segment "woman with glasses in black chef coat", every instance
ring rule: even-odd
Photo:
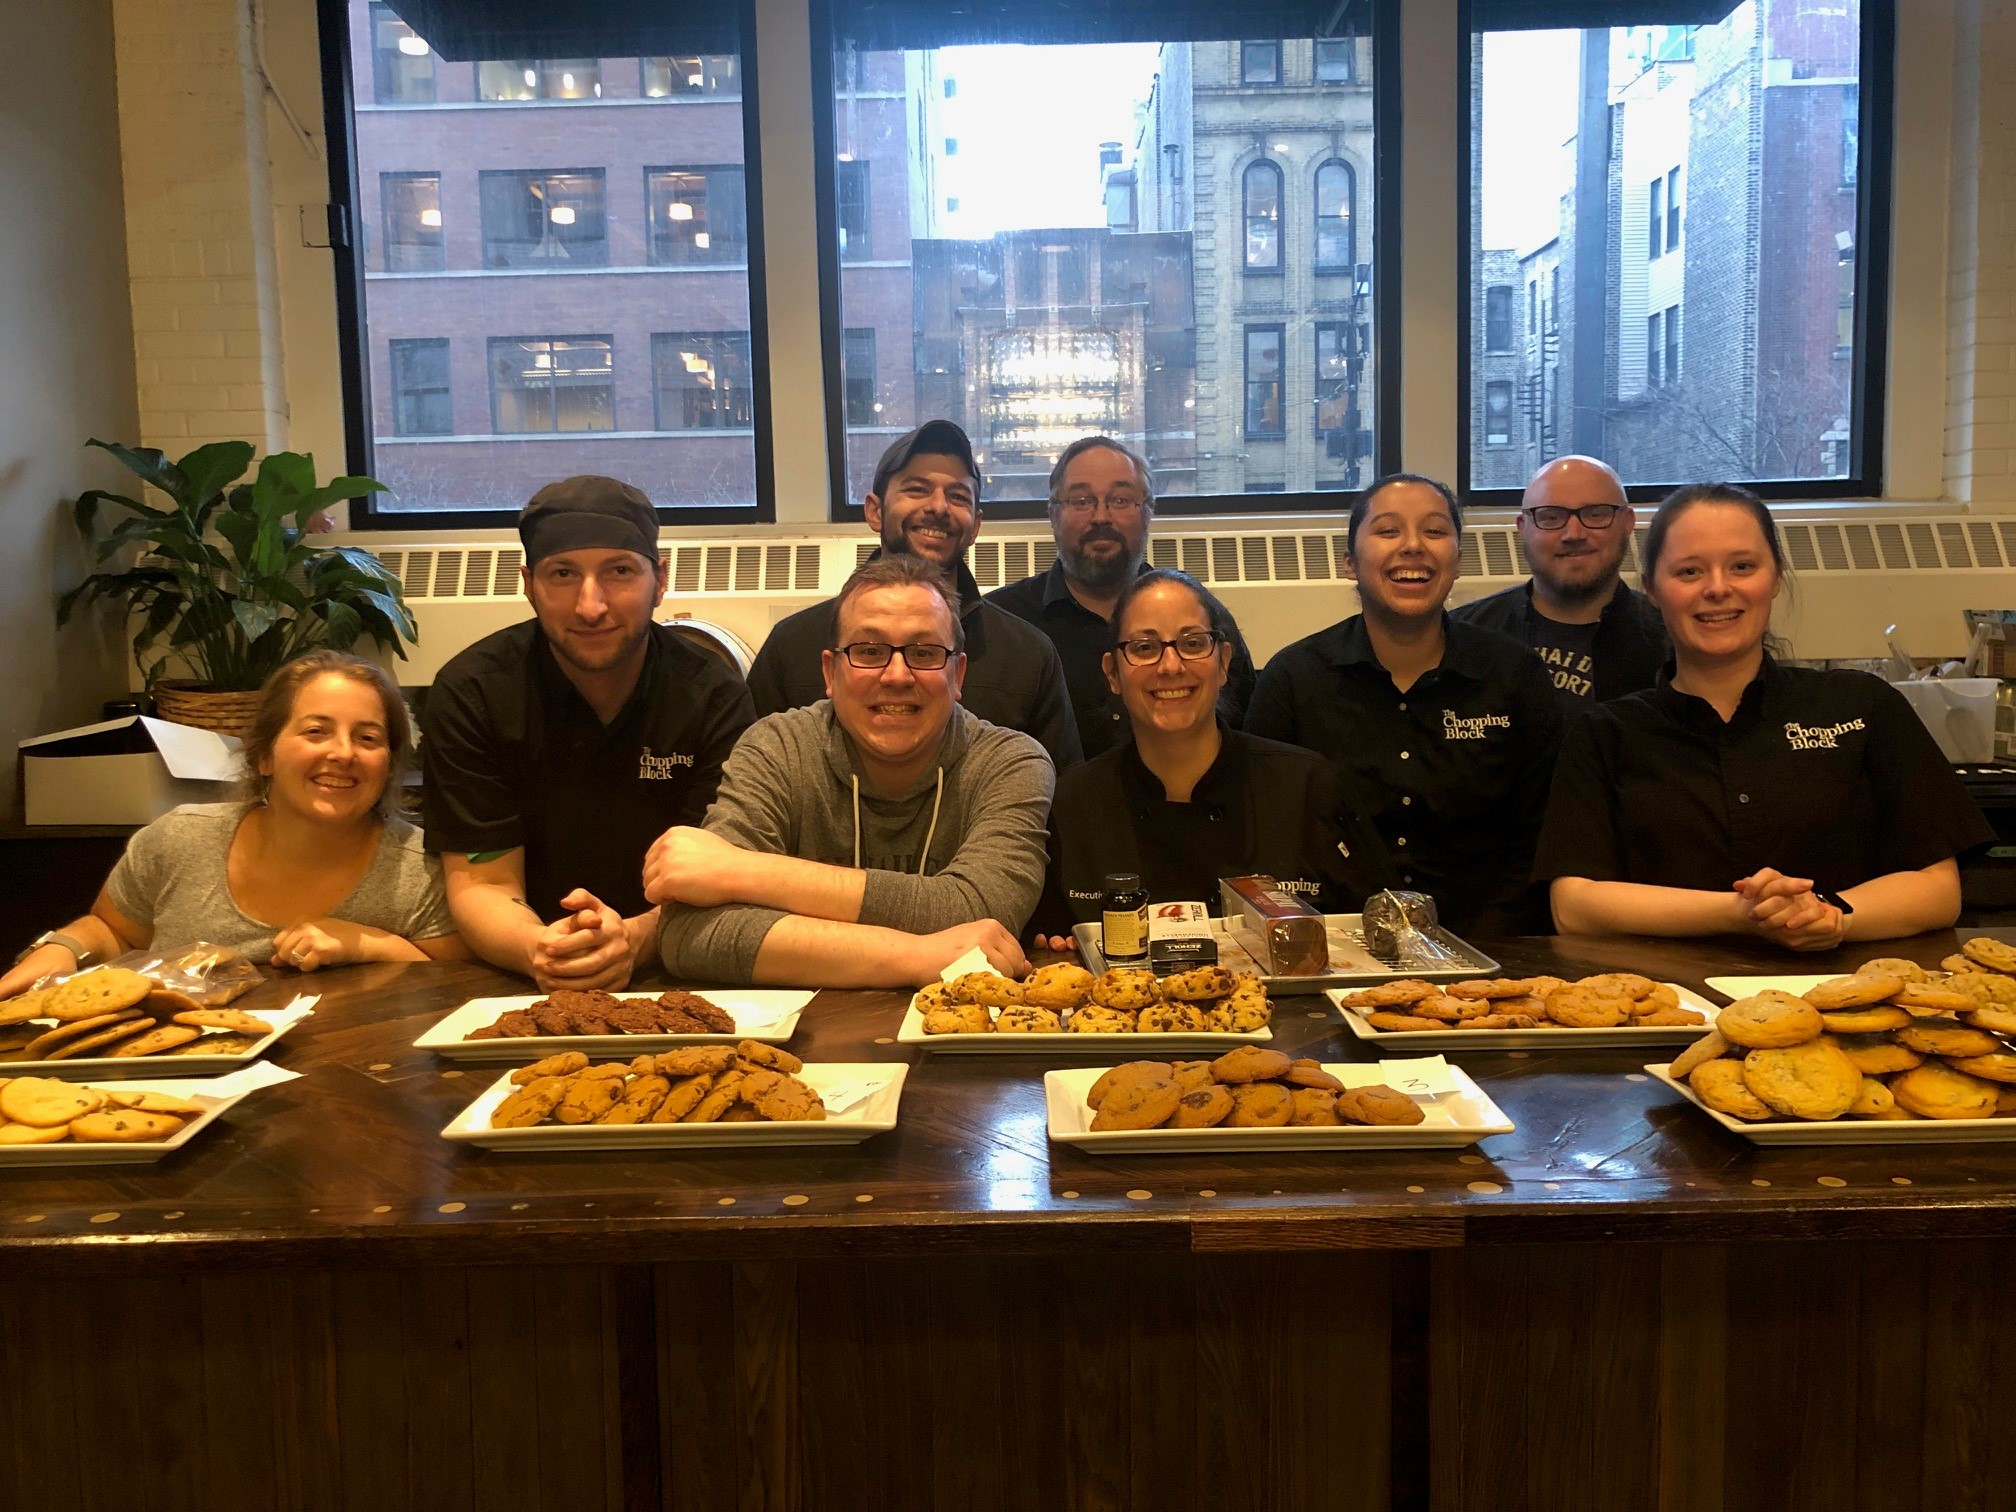
[[[1557,928],[1566,933],[1750,934],[1794,950],[1824,950],[1849,939],[1880,940],[1952,925],[1961,907],[1957,855],[1993,834],[1919,719],[1897,691],[1865,672],[1786,667],[1771,653],[1770,610],[1784,583],[1785,563],[1775,523],[1758,497],[1732,485],[1699,485],[1671,494],[1650,523],[1644,556],[1644,589],[1663,614],[1674,656],[1657,687],[1599,706],[1572,728],[1558,768],[1535,873],[1549,882]]]
[[[1530,882],[1533,853],[1563,721],[1548,673],[1529,648],[1506,634],[1450,619],[1444,608],[1458,574],[1461,511],[1445,485],[1413,474],[1396,474],[1372,484],[1350,511],[1346,572],[1358,585],[1361,613],[1281,650],[1260,674],[1246,719],[1247,732],[1316,750],[1337,764],[1365,799],[1404,886],[1436,897],[1442,922],[1460,933],[1523,933],[1546,929],[1544,900]]]
[[[1117,600],[1111,620],[1113,644],[1102,661],[1107,682],[1127,713],[1130,739],[1060,774],[1052,810],[1050,885],[1039,918],[1045,944],[1062,949],[1069,924],[1097,920],[1103,879],[1110,872],[1138,873],[1151,902],[1202,901],[1218,912],[1220,877],[1268,874],[1324,912],[1356,912],[1366,895],[1396,881],[1380,840],[1349,799],[1340,773],[1318,754],[1229,728],[1220,716],[1238,626],[1220,601],[1187,573],[1158,568],[1133,578]]]

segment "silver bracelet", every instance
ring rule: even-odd
[[[36,950],[46,945],[59,945],[69,950],[73,955],[76,966],[81,967],[89,963],[91,953],[86,946],[72,936],[53,930],[40,935],[15,957],[13,964],[18,965]]]

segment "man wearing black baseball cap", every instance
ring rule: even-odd
[[[541,488],[521,511],[522,577],[535,618],[478,640],[442,668],[424,704],[422,753],[427,844],[442,855],[451,912],[462,936],[486,961],[531,976],[540,989],[619,989],[655,946],[656,913],[643,896],[643,857],[668,827],[698,824],[715,794],[726,755],[753,718],[748,693],[735,673],[652,619],[665,591],[654,508],[642,491],[612,478],[580,475]]]
[[[968,437],[958,425],[943,419],[929,421],[897,439],[883,454],[864,502],[865,523],[881,537],[881,552],[912,554],[937,562],[956,583],[968,664],[961,702],[979,719],[1035,737],[1060,769],[1081,759],[1080,740],[1057,652],[1045,634],[984,600],[964,557],[981,525],[980,477]],[[830,600],[795,613],[772,628],[750,671],[749,686],[759,716],[812,704],[825,696],[820,654],[834,648],[835,606]]]

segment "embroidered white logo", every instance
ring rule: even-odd
[[[1448,709],[1443,712],[1443,735],[1446,740],[1469,739],[1481,740],[1488,738],[1488,732],[1492,727],[1510,729],[1509,715],[1486,715],[1467,719],[1458,716]]]
[[[692,755],[679,753],[655,756],[647,746],[641,753],[638,774],[639,779],[672,780],[676,775],[676,768],[683,767],[690,769],[695,764]]]
[[[1794,750],[1817,749],[1837,749],[1837,737],[1844,734],[1865,729],[1864,721],[1859,718],[1825,727],[1808,727],[1788,721],[1784,727],[1789,747]]]

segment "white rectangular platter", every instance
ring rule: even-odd
[[[811,990],[735,989],[710,990],[703,995],[736,1019],[736,1034],[635,1034],[468,1038],[470,1031],[488,1026],[505,1012],[543,1001],[543,994],[473,999],[437,1021],[414,1042],[415,1048],[429,1050],[447,1059],[483,1063],[528,1062],[566,1051],[580,1051],[592,1057],[627,1058],[692,1044],[731,1043],[744,1039],[776,1044],[786,1043],[795,1032],[802,1011],[815,995]],[[647,997],[641,992],[616,996]]]
[[[1170,1053],[1199,1052],[1217,1055],[1242,1044],[1271,1044],[1271,1026],[1252,1033],[1221,1032],[1000,1034],[996,1033],[930,1034],[925,1031],[923,1018],[914,996],[899,1027],[898,1043],[947,1054],[1075,1056],[1121,1053],[1152,1059]],[[999,1010],[989,1010],[997,1018]]]
[[[302,1020],[310,1016],[319,997],[303,995],[282,1009],[247,1010],[272,1025],[270,1032],[240,1053],[220,1055],[168,1054],[140,1057],[86,1057],[31,1061],[0,1061],[0,1076],[43,1076],[70,1080],[105,1081],[218,1076],[240,1069],[257,1060]],[[56,1028],[55,1020],[33,1020],[33,1024]]]
[[[1390,1031],[1373,1027],[1365,1016],[1375,1010],[1347,1007],[1341,1002],[1344,992],[1334,990],[1326,994],[1352,1033],[1361,1040],[1411,1053],[1446,1053],[1450,1051],[1676,1045],[1689,1043],[1709,1031],[1720,1008],[1683,986],[1670,983],[1683,1006],[1705,1014],[1702,1023],[1693,1026],[1621,1027],[1605,1029],[1581,1029],[1555,1025],[1531,1029],[1482,1030]]]
[[[845,1107],[829,1107],[825,1121],[686,1124],[578,1125],[545,1124],[524,1128],[492,1129],[489,1122],[492,1111],[515,1089],[508,1075],[501,1077],[442,1131],[443,1138],[499,1151],[576,1151],[842,1145],[857,1143],[894,1128],[907,1068],[906,1063],[809,1063],[796,1075],[825,1098],[844,1087],[849,1100]]]
[[[1314,993],[1332,986],[1361,986],[1408,977],[1436,981],[1491,975],[1498,970],[1498,962],[1438,925],[1425,932],[1456,956],[1456,963],[1445,967],[1402,967],[1387,963],[1372,955],[1364,946],[1361,914],[1324,915],[1331,970],[1311,976],[1268,976],[1224,918],[1213,918],[1210,924],[1219,949],[1219,964],[1232,971],[1257,973],[1270,991],[1277,994]],[[1073,935],[1087,968],[1096,974],[1105,971],[1098,924],[1076,924]]]
[[[1331,1126],[1311,1127],[1159,1129],[1092,1132],[1093,1112],[1085,1096],[1103,1073],[1098,1067],[1048,1071],[1044,1077],[1049,1137],[1057,1143],[1073,1145],[1089,1153],[1172,1154],[1249,1151],[1315,1151],[1466,1146],[1486,1137],[1514,1132],[1514,1124],[1460,1067],[1449,1068],[1456,1092],[1417,1098],[1426,1115],[1423,1123],[1409,1126]],[[1376,1068],[1359,1065],[1325,1064],[1323,1069],[1352,1086],[1376,1080]]]
[[[1822,983],[1834,980],[1845,973],[1805,975],[1740,975],[1708,977],[1703,980],[1708,988],[1733,1000],[1751,996],[1766,990],[1776,990],[1799,996]]]
[[[1843,1119],[1821,1122],[1792,1120],[1749,1123],[1705,1106],[1688,1085],[1670,1076],[1668,1064],[1647,1064],[1644,1069],[1731,1132],[1762,1146],[1875,1145],[1910,1145],[1922,1143],[1996,1143],[2016,1141],[2016,1117],[1958,1120],[1893,1120]]]
[[[223,1077],[194,1080],[184,1078],[106,1081],[105,1088],[131,1092],[154,1091],[202,1104],[203,1113],[188,1120],[172,1138],[159,1142],[105,1143],[62,1142],[38,1145],[0,1145],[0,1167],[88,1166],[151,1164],[182,1148],[230,1108],[254,1091],[299,1077],[270,1064],[259,1064]]]

